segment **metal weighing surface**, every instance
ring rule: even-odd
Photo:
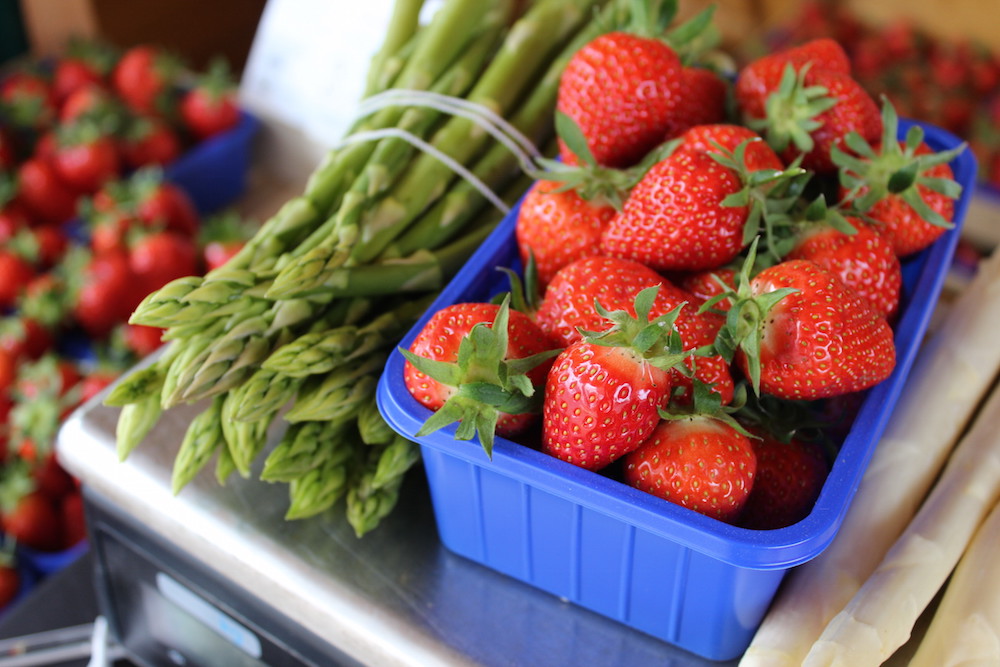
[[[147,535],[177,550],[205,578],[222,583],[238,593],[233,598],[259,601],[282,617],[274,620],[274,634],[290,625],[330,645],[330,664],[342,664],[338,655],[365,665],[488,665],[492,666],[625,665],[693,666],[726,664],[707,661],[449,552],[438,540],[430,501],[421,469],[411,470],[396,510],[375,530],[359,540],[343,517],[342,504],[328,515],[290,523],[282,519],[287,506],[286,487],[234,476],[222,487],[214,480],[214,461],[176,497],[170,490],[171,467],[178,445],[197,406],[168,409],[152,432],[123,464],[116,459],[114,434],[119,410],[99,405],[100,396],[67,419],[56,444],[64,466],[81,480],[85,490],[122,516],[133,535]]]

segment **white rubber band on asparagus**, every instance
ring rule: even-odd
[[[360,111],[362,116],[389,106],[405,105],[410,106],[424,106],[465,118],[477,124],[503,144],[516,155],[525,171],[531,171],[534,160],[541,157],[541,153],[532,141],[504,118],[486,106],[464,99],[424,90],[390,89],[365,99],[360,104]]]
[[[385,128],[381,129],[354,133],[341,140],[340,144],[345,145],[389,138],[400,138],[442,162],[466,180],[494,205],[505,214],[510,211],[510,207],[480,179],[469,170],[457,161],[430,144],[411,133],[398,128]]]

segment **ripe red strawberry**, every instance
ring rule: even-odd
[[[139,284],[144,295],[159,289],[173,280],[187,276],[197,275],[199,266],[199,253],[194,239],[177,232],[166,230],[143,235],[130,247],[128,260],[133,279]]]
[[[569,165],[553,160],[538,160],[544,170],[537,175],[539,179],[529,190],[521,204],[516,222],[515,235],[522,263],[527,268],[530,257],[534,260],[535,284],[543,289],[559,269],[577,259],[600,254],[600,236],[606,224],[621,206],[622,201],[646,167],[645,162],[633,170],[619,170],[600,167],[591,151],[581,130],[567,115],[557,111],[555,121],[559,138],[573,153],[577,164]]]
[[[851,70],[850,60],[843,48],[836,40],[824,37],[812,40],[800,45],[762,56],[743,67],[738,74],[734,87],[735,97],[738,105],[743,112],[754,118],[761,118],[765,116],[765,107],[768,96],[778,88],[782,79],[786,66],[790,64],[796,72],[807,64],[813,69],[821,69],[849,74]]]
[[[21,294],[28,284],[35,277],[36,272],[30,261],[10,247],[0,248],[0,309],[7,310],[16,304]]]
[[[818,442],[793,439],[783,442],[760,428],[750,429],[757,437],[750,440],[756,457],[757,465],[756,479],[738,521],[740,526],[752,529],[764,530],[781,528],[792,525],[805,518],[811,511],[826,479],[829,469],[821,446]]]
[[[50,128],[56,118],[57,106],[48,76],[38,68],[29,64],[28,66],[6,73],[0,84],[0,103],[7,126],[38,132]]]
[[[146,169],[130,177],[128,186],[135,206],[135,215],[140,222],[151,229],[162,228],[192,237],[198,234],[200,216],[194,202],[184,189],[172,182],[165,180],[162,173],[155,169]]]
[[[494,434],[509,437],[522,432],[537,420],[537,399],[534,388],[543,384],[553,356],[557,351],[537,325],[522,312],[509,310],[506,300],[502,305],[487,303],[461,303],[444,308],[433,315],[418,334],[408,350],[399,348],[407,360],[404,369],[404,381],[409,392],[424,406],[435,411],[418,433],[422,435],[458,421],[456,439],[469,440],[478,431],[481,444],[488,455],[492,452]]]
[[[725,120],[727,113],[726,106],[729,86],[725,79],[710,69],[693,66],[685,66],[682,70],[681,102],[675,110],[674,126],[669,129],[665,138],[675,137],[691,127],[699,125],[721,123]]]
[[[50,159],[32,157],[21,163],[17,171],[18,184],[17,201],[26,209],[34,222],[41,223],[50,223],[59,224],[72,218],[76,212],[79,193],[64,182]]]
[[[781,159],[759,134],[746,126],[720,122],[695,125],[689,128],[679,136],[681,143],[676,150],[706,153],[717,153],[720,146],[727,151],[734,152],[742,144],[749,141],[745,148],[744,163],[748,171],[767,169],[774,170],[783,170],[785,166]]]
[[[673,129],[682,86],[682,63],[674,49],[661,40],[619,31],[601,35],[582,47],[568,62],[560,80],[557,99],[557,109],[572,118],[581,129],[598,164],[611,167],[626,167],[637,163],[654,147],[663,141]],[[564,143],[559,151],[565,162],[576,163]]]
[[[636,298],[632,311],[640,314],[635,318],[626,310],[609,311],[600,308],[601,314],[612,322],[612,328],[602,333],[590,335],[564,349],[555,360],[546,380],[542,425],[543,451],[574,465],[592,470],[600,469],[638,447],[651,433],[660,419],[659,410],[667,406],[672,388],[670,369],[682,359],[678,337],[672,327],[678,310],[657,318],[651,315],[657,287],[642,290]]]
[[[601,249],[605,255],[638,261],[659,271],[696,270],[720,266],[734,259],[743,247],[744,228],[750,213],[750,205],[727,205],[722,201],[744,189],[738,173],[704,153],[689,151],[678,151],[653,166],[632,190],[621,211],[607,225],[601,239]]]
[[[558,272],[548,287],[535,315],[535,320],[548,336],[562,345],[567,346],[583,339],[582,331],[604,331],[613,325],[596,307],[595,301],[608,310],[623,310],[636,317],[635,298],[644,289],[654,286],[659,287],[651,311],[651,317],[661,317],[681,305],[687,304],[676,316],[675,326],[679,334],[683,350],[690,351],[711,343],[722,324],[722,318],[712,313],[697,314],[697,299],[648,267],[630,260],[596,256],[581,259],[568,265]],[[715,387],[724,403],[729,403],[733,394],[733,382],[727,362],[718,356],[688,357],[685,362],[699,380]],[[672,382],[681,392],[676,398],[683,403],[690,400],[691,378],[676,370],[672,370]]]
[[[145,357],[157,350],[162,344],[162,339],[165,329],[142,325],[126,323],[122,325],[121,333],[124,344],[128,350],[139,357]]]
[[[813,225],[802,233],[787,258],[809,260],[837,275],[844,284],[869,301],[873,308],[890,322],[898,310],[902,286],[902,272],[900,262],[890,241],[885,238],[858,218],[848,218],[847,222],[855,229],[855,233],[848,233],[827,225]]]
[[[211,63],[207,72],[192,82],[192,86],[182,95],[179,104],[179,113],[185,127],[198,140],[204,140],[235,127],[240,122],[240,110],[238,105],[236,85],[227,62],[223,59],[217,59]]]
[[[735,259],[748,239],[757,235],[762,222],[782,212],[771,203],[777,197],[784,198],[790,184],[808,174],[797,165],[787,168],[760,136],[751,130],[731,124],[719,123],[694,126],[681,135],[675,150],[665,158],[653,164],[631,190],[621,212],[609,222],[602,236],[601,249],[604,254],[639,261],[659,271],[695,271],[718,267]]]
[[[801,155],[801,166],[820,174],[834,173],[837,169],[831,158],[832,147],[841,145],[846,134],[854,132],[871,141],[876,140],[882,130],[878,106],[868,92],[848,73],[806,65],[797,71],[789,64],[777,89],[767,95],[762,116],[743,108],[743,118],[750,127],[760,132],[788,164]]]
[[[67,125],[77,120],[85,118],[108,118],[112,114],[121,114],[120,104],[106,87],[94,85],[87,85],[72,92],[65,100],[59,110],[59,121],[61,125]]]
[[[637,294],[645,288],[665,285],[665,279],[653,270],[637,262],[600,256],[594,256],[575,261],[560,270],[549,285],[535,315],[536,321],[545,334],[562,346],[567,346],[583,338],[578,329],[600,331],[612,325],[595,309],[595,300],[608,310],[628,309],[635,316],[634,301]],[[659,315],[671,310],[667,290],[660,289],[653,310]]]
[[[878,231],[890,240],[897,255],[903,258],[927,247],[951,227],[954,214],[954,200],[960,196],[962,187],[955,181],[949,162],[966,148],[964,144],[948,151],[934,152],[923,140],[923,131],[917,126],[901,141],[897,139],[898,120],[894,109],[888,103],[883,106],[883,136],[874,146],[855,142],[851,145],[862,150],[856,157],[839,151],[834,156],[841,169],[841,198],[866,218],[876,221]]]
[[[117,140],[109,134],[103,133],[95,127],[77,124],[66,128],[67,132],[61,135],[51,162],[60,178],[72,188],[80,193],[94,193],[106,183],[118,178],[122,169],[122,161]]]
[[[765,269],[750,280],[748,274],[757,250],[753,246],[742,276],[737,294],[717,343],[720,353],[729,358],[733,353],[757,394],[764,393],[782,398],[810,400],[858,391],[873,386],[887,377],[895,367],[895,349],[892,330],[886,320],[871,307],[868,301],[845,286],[836,275],[807,260],[788,260]]]
[[[725,522],[734,522],[741,512],[754,485],[757,468],[756,456],[748,438],[728,423],[709,417],[698,415],[662,421],[643,445],[625,457],[624,479],[631,486]]]
[[[57,58],[52,71],[52,88],[55,99],[61,106],[74,93],[82,88],[93,87],[105,88],[107,84],[107,77],[117,57],[115,50],[108,45],[91,41],[71,40],[65,54]]]
[[[140,44],[126,50],[116,64],[111,73],[111,81],[113,88],[131,108],[139,112],[160,114],[168,110],[175,103],[170,97],[180,71],[180,64],[176,58],[155,46]]]
[[[183,153],[183,146],[180,138],[175,131],[166,121],[152,115],[136,115],[127,128],[121,140],[122,157],[127,166],[133,169],[137,169],[148,166],[165,166],[176,160]]]
[[[723,294],[735,289],[735,282],[737,273],[736,269],[725,267],[715,269],[709,269],[684,275],[679,281],[679,287],[691,294],[697,299],[697,303],[703,303]],[[722,311],[729,310],[731,303],[730,299],[724,298],[714,304],[714,309]]]
[[[538,181],[529,190],[521,204],[516,224],[516,239],[523,264],[527,264],[529,254],[533,256],[540,286],[548,285],[559,269],[577,259],[600,254],[600,236],[607,222],[617,211],[611,204],[587,201],[574,190],[560,190],[560,184],[550,181]]]

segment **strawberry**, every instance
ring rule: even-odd
[[[603,254],[638,261],[660,271],[694,271],[721,266],[735,259],[742,249],[748,236],[752,238],[768,208],[768,200],[794,179],[805,173],[798,166],[777,172],[774,158],[765,158],[769,151],[757,135],[740,142],[733,152],[721,144],[732,142],[733,127],[718,125],[690,129],[691,144],[685,149],[685,135],[681,136],[680,148],[652,166],[632,189],[621,211],[609,222],[602,235],[601,248]],[[719,136],[712,150],[704,151],[699,147],[712,140],[713,135]]]
[[[87,87],[107,87],[107,78],[118,56],[116,50],[108,44],[71,38],[65,54],[57,58],[53,68],[52,79],[52,88],[55,99],[61,106],[74,92]]]
[[[749,214],[749,207],[744,205],[729,206],[722,203],[725,198],[740,191],[742,187],[738,174],[703,153],[678,151],[652,167],[643,179],[634,187],[621,212],[610,221],[602,234],[601,249],[605,255],[638,261],[660,271],[675,270],[696,270],[725,264],[736,257],[743,245],[743,229]]]
[[[583,339],[579,329],[599,331],[612,325],[595,308],[596,301],[609,310],[632,309],[637,293],[651,286],[663,287],[666,281],[662,276],[644,265],[630,260],[596,256],[581,259],[571,263],[559,271],[549,285],[535,315],[535,320],[546,335],[561,345],[566,346]],[[661,315],[670,310],[667,292],[661,288],[654,306],[655,315]]]
[[[853,136],[849,143],[854,155],[837,150],[833,157],[841,169],[841,199],[860,215],[875,222],[880,232],[890,240],[897,255],[904,257],[926,248],[952,226],[954,202],[961,194],[961,187],[955,180],[949,162],[968,147],[964,144],[947,151],[935,152],[924,142],[922,129],[916,125],[901,142],[897,138],[898,119],[892,105],[887,102],[883,105],[883,135],[874,146]]]
[[[756,116],[744,110],[744,121],[752,128],[760,132],[787,163],[801,156],[802,167],[821,174],[834,174],[837,169],[831,158],[832,148],[841,144],[847,134],[854,132],[871,141],[877,139],[882,130],[878,106],[872,97],[850,74],[805,65],[798,72],[789,64],[778,88],[767,97],[763,115]]]
[[[198,244],[201,249],[202,261],[206,271],[211,271],[222,266],[240,252],[257,228],[256,221],[246,218],[233,209],[207,218],[201,224],[197,239]]]
[[[639,10],[632,13],[632,23],[622,29],[600,35],[575,52],[563,70],[557,93],[557,110],[570,116],[580,128],[597,162],[605,166],[620,168],[636,164],[657,145],[678,132],[679,123],[688,118],[678,116],[685,78],[680,49],[691,43],[707,24],[708,11],[701,13],[675,29],[667,31],[676,14],[677,3],[640,3],[635,3]],[[576,164],[575,156],[570,148],[560,141],[560,154],[564,162]]]
[[[181,72],[181,64],[175,56],[159,47],[146,44],[140,44],[127,49],[120,57],[110,75],[112,88],[131,108],[140,113],[152,113],[161,114],[171,109],[175,103],[173,89]]]
[[[848,132],[856,131],[871,140],[877,137],[882,129],[877,104],[851,74],[849,61],[843,48],[834,39],[822,38],[789,49],[766,55],[746,65],[739,74],[735,86],[735,98],[745,123],[762,134],[787,163],[802,154],[802,166],[819,173],[832,173],[837,171],[830,158],[831,147],[840,142]]]
[[[664,138],[669,139],[696,125],[722,123],[727,115],[727,97],[729,93],[729,83],[718,74],[708,68],[693,66],[684,66],[681,73],[682,83],[681,91],[682,99],[675,111],[674,123]]]
[[[563,71],[558,89],[557,109],[571,117],[581,128],[598,163],[612,167],[625,167],[635,164],[672,132],[682,87],[682,63],[675,50],[663,41],[618,31],[601,35],[585,45],[573,55]],[[560,152],[566,162],[574,162],[567,148],[562,144]]]
[[[744,113],[754,118],[762,118],[766,115],[765,108],[767,98],[779,87],[787,65],[791,65],[796,72],[807,64],[813,69],[819,69],[849,74],[851,70],[851,64],[846,52],[836,40],[829,38],[818,38],[800,45],[762,56],[745,65],[738,73],[734,86],[734,93],[738,106]]]
[[[757,467],[756,455],[748,437],[726,422],[701,415],[694,415],[660,422],[648,439],[624,459],[624,480],[631,486],[724,522],[735,522],[754,486]]]
[[[741,274],[741,280],[726,322],[716,341],[718,351],[726,358],[736,358],[757,394],[765,393],[782,398],[810,400],[863,390],[885,379],[895,367],[895,349],[892,330],[886,320],[873,309],[867,300],[846,287],[835,274],[807,260],[788,260],[762,270],[751,281],[749,273],[757,252],[754,242]]]
[[[869,301],[873,308],[880,314],[891,321],[898,309],[902,286],[902,275],[901,264],[890,241],[858,218],[848,218],[847,222],[853,228],[853,232],[846,232],[829,225],[814,225],[801,233],[795,246],[787,255],[786,259],[807,259],[836,274],[844,284]]]
[[[129,168],[136,169],[151,166],[163,166],[174,162],[184,152],[181,139],[173,128],[164,120],[156,116],[136,114],[125,129],[121,141],[122,159]]]
[[[102,130],[95,122],[79,121],[71,125],[63,127],[59,135],[58,144],[52,159],[52,163],[59,177],[74,190],[81,193],[94,193],[106,183],[117,179],[122,171],[122,160],[117,139],[113,135]]]
[[[678,282],[679,287],[695,297],[695,303],[699,305],[736,288],[735,283],[737,272],[736,268],[722,267],[687,274],[681,277]],[[727,312],[732,302],[726,297],[713,304],[714,309]]]
[[[4,118],[6,126],[19,130],[39,132],[51,127],[56,118],[57,104],[51,88],[51,83],[48,74],[32,63],[5,74],[0,84],[0,113]]]
[[[526,266],[530,254],[534,258],[539,284],[543,286],[549,283],[559,269],[577,259],[600,254],[600,236],[607,222],[616,213],[616,209],[608,204],[588,201],[573,190],[562,190],[559,183],[552,181],[536,181],[529,190],[522,201],[516,223],[516,238],[522,261]]]
[[[598,470],[634,450],[652,433],[660,419],[659,410],[667,405],[672,387],[670,369],[682,360],[679,339],[673,327],[679,309],[654,318],[651,311],[659,288],[653,287],[642,290],[636,297],[633,310],[640,315],[634,318],[628,310],[609,311],[598,306],[599,313],[610,321],[612,327],[601,333],[592,332],[563,350],[553,364],[546,380],[542,424],[543,451],[571,464],[591,470]]]
[[[510,309],[506,298],[503,304],[479,303],[458,303],[437,311],[422,328],[408,350],[399,348],[407,361],[404,368],[404,379],[407,389],[421,404],[435,412],[417,435],[427,434],[456,421],[460,422],[455,438],[468,441],[477,431],[485,453],[491,455],[495,433],[507,437],[523,432],[536,421],[538,400],[533,389],[541,385],[557,350],[533,321],[523,313]]]
[[[604,309],[625,311],[635,317],[634,304],[636,297],[643,289],[655,286],[658,290],[651,312],[651,317],[660,317],[684,304],[689,304],[676,315],[675,325],[684,351],[690,351],[711,344],[723,322],[719,316],[711,313],[696,313],[696,298],[682,290],[648,267],[634,261],[603,257],[589,257],[571,263],[556,274],[537,309],[534,318],[544,332],[562,345],[569,345],[584,338],[580,330],[602,331],[613,325],[594,304],[599,303]],[[684,361],[699,380],[716,388],[725,404],[732,398],[733,382],[727,362],[718,356],[692,356]],[[691,379],[678,370],[671,370],[672,383],[679,388],[678,400],[685,403],[690,397]]]
[[[750,439],[757,463],[756,478],[738,521],[739,526],[761,530],[776,529],[792,525],[803,519],[810,513],[826,479],[829,469],[822,446],[818,442],[794,439],[784,442],[761,428],[751,428],[756,437]]]
[[[521,204],[516,222],[515,235],[522,264],[527,267],[530,255],[534,262],[535,278],[539,287],[547,285],[559,269],[577,259],[600,254],[600,236],[607,222],[616,213],[627,193],[648,166],[645,161],[634,169],[618,170],[599,166],[578,126],[566,114],[556,111],[555,123],[559,138],[574,154],[577,164],[569,165],[553,160],[542,159],[537,162],[545,169],[536,175],[538,179],[527,192]]]
[[[748,142],[745,149],[744,158],[746,168],[751,171],[764,169],[783,170],[785,166],[781,159],[759,134],[745,126],[727,123],[709,123],[692,126],[679,136],[680,142],[677,150],[704,153],[718,152],[720,147],[726,151],[735,152],[743,142]]]

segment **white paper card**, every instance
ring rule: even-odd
[[[342,138],[356,115],[357,105],[362,95],[371,59],[381,45],[395,0],[269,0],[262,14],[242,77],[240,89],[241,101],[247,109],[261,117],[302,135],[297,141],[304,145],[295,149],[314,152],[308,159],[314,163],[330,147]],[[423,8],[423,21],[439,8],[443,0],[428,0]]]

